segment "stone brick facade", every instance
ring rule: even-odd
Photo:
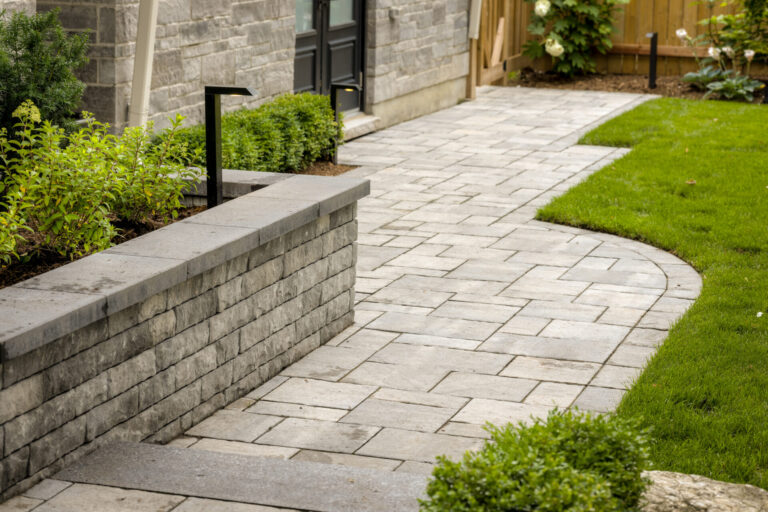
[[[160,0],[156,46],[149,117],[160,127],[167,125],[167,117],[179,113],[187,117],[190,123],[201,123],[203,118],[203,86],[207,84],[249,85],[258,89],[257,98],[223,98],[224,109],[233,109],[242,104],[255,105],[293,89],[295,42],[295,2],[284,0]],[[454,104],[463,94],[462,81],[468,72],[468,0],[367,0],[366,111],[381,117],[384,126]],[[139,0],[37,0],[37,10],[60,7],[63,25],[71,31],[91,30],[92,36],[91,62],[80,76],[88,84],[83,107],[119,130],[126,123],[132,78]],[[35,0],[0,0],[0,5],[34,7]]]
[[[103,444],[115,440],[162,442],[177,436],[218,409],[244,395],[293,362],[325,342],[352,323],[356,254],[356,202],[314,219],[315,220],[109,316],[25,354],[2,361],[0,368],[0,502]]]
[[[374,105],[452,80],[464,77],[468,74],[469,61],[467,29],[468,25],[468,0],[369,0],[368,23],[367,101],[369,105]]]
[[[16,11],[24,11],[28,13],[35,13],[35,0],[0,0],[0,11],[5,10],[9,12]]]

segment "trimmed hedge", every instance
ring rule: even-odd
[[[441,456],[427,488],[428,500],[421,502],[421,512],[464,511],[507,512],[511,511],[570,512],[624,512],[637,510],[638,503],[647,483],[641,475],[648,465],[648,443],[645,432],[639,431],[634,423],[617,417],[553,411],[545,421],[537,420],[531,425],[507,425],[504,429],[489,427],[491,438],[479,452],[467,452],[459,463]]]
[[[316,161],[330,159],[335,149],[335,140],[342,140],[342,126],[334,121],[334,115],[328,97],[306,93],[283,95],[255,109],[243,109],[222,116],[222,163],[224,168],[244,170],[275,172],[288,172],[301,170]],[[200,149],[196,158],[183,162],[189,165],[205,167],[205,128],[203,124],[179,130],[177,141],[187,144],[191,155],[196,149]]]

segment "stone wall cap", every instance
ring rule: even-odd
[[[371,184],[366,180],[353,178],[283,175],[278,178],[273,175],[265,177],[276,184],[256,190],[217,207],[7,288],[0,290],[0,362],[18,357],[79,329],[142,301],[173,286],[260,246],[299,227],[355,202],[369,193]],[[245,171],[232,171],[224,175],[233,183],[264,183],[260,173]]]

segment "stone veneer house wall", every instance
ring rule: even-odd
[[[255,99],[224,98],[224,107],[231,109],[247,102],[252,106],[294,89],[294,60],[296,56],[296,8],[303,0],[160,0],[149,118],[163,126],[167,117],[178,112],[196,124],[203,119],[203,85],[208,84],[246,85],[257,88],[258,95]],[[335,0],[345,5],[355,2],[361,18],[360,44],[365,48],[363,59],[364,111],[379,117],[382,127],[451,105],[463,97],[469,59],[467,38],[468,0]],[[63,25],[71,31],[90,31],[92,35],[91,61],[80,77],[88,84],[83,107],[119,129],[126,123],[137,31],[139,0],[0,0],[0,9],[38,11],[60,8]]]

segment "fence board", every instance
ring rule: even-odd
[[[633,0],[617,15],[615,23],[616,33],[611,37],[616,48],[606,56],[596,56],[598,72],[638,74],[647,74],[649,65],[648,51],[644,49],[649,43],[645,33],[658,32],[660,49],[658,65],[659,75],[680,75],[698,68],[690,50],[683,45],[674,32],[679,28],[684,28],[693,36],[706,32],[706,27],[698,25],[698,21],[710,15],[708,8],[695,0]],[[511,71],[532,63],[521,56],[525,42],[531,38],[527,31],[533,5],[522,0],[485,0],[483,4],[482,24],[478,46],[478,63],[483,70],[493,68],[492,56],[493,46],[500,18],[505,18],[504,40],[501,61],[507,63],[507,70]],[[535,69],[546,69],[551,66],[550,59],[546,57],[533,63]],[[768,73],[768,65],[756,65],[752,67],[754,74]],[[717,6],[715,13],[730,12],[734,7],[724,8]],[[486,77],[499,75],[495,73],[486,73]],[[478,80],[483,75],[479,71]]]

